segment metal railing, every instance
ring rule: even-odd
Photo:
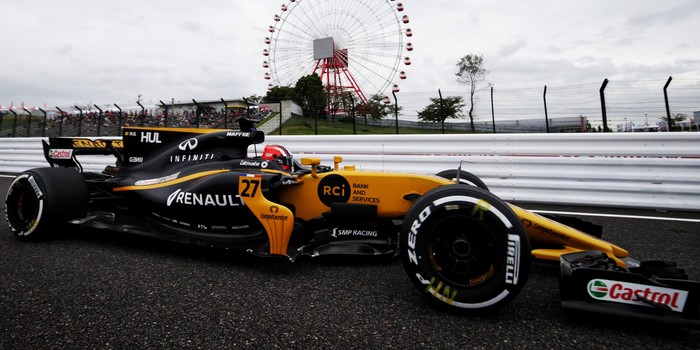
[[[676,132],[670,133],[490,134],[398,135],[266,136],[265,144],[283,144],[297,157],[320,157],[323,164],[332,164],[334,155],[344,156],[343,165],[355,165],[359,170],[432,174],[459,166],[481,178],[495,194],[506,200],[528,202],[612,206],[655,209],[700,210],[700,133]],[[49,165],[43,157],[40,138],[0,138],[0,172],[16,173],[31,168]],[[85,170],[100,171],[108,164],[114,164],[114,157],[84,156],[80,159]],[[251,157],[255,149],[261,151],[261,147],[249,147]]]

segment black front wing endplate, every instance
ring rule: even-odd
[[[586,251],[561,255],[560,261],[561,266],[560,285],[561,306],[565,309],[625,317],[679,327],[700,328],[700,282],[688,280],[683,270],[676,267],[675,263],[658,261],[641,262],[638,266],[629,267],[625,269],[616,266],[615,261],[600,251]]]

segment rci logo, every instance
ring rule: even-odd
[[[345,203],[349,200],[351,192],[350,186],[347,180],[342,176],[335,174],[330,174],[321,180],[317,189],[318,196],[322,203],[330,207],[332,203],[338,202]]]

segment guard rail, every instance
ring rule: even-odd
[[[267,135],[265,144],[283,144],[297,157],[320,157],[323,164],[332,164],[334,155],[343,155],[343,165],[355,165],[358,170],[428,174],[459,167],[479,176],[494,193],[508,201],[638,208],[700,211],[700,133],[679,132],[675,133],[595,133],[563,134],[476,134],[426,135],[347,135],[301,136]],[[48,165],[43,156],[40,138],[0,138],[0,172],[15,173],[31,168]],[[113,157],[84,156],[79,159],[86,170],[101,171],[106,165],[115,163]],[[250,146],[249,154],[261,153],[263,145]]]

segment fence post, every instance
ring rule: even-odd
[[[672,124],[672,120],[670,112],[668,97],[667,93],[667,89],[672,79],[670,75],[663,89],[665,103],[665,107],[667,116],[667,131],[670,132],[671,130]]]
[[[12,114],[13,112],[14,117],[12,133],[12,137],[15,137],[16,135],[16,131],[17,117],[17,113],[11,109],[9,110]]]
[[[282,130],[283,121],[282,106],[282,100],[280,99],[278,103],[279,103],[279,135],[282,135],[283,131]]]
[[[545,120],[546,133],[549,133],[550,131],[549,127],[548,114],[546,96],[547,91],[547,87],[545,84],[544,88],[543,97],[544,104]]]
[[[42,137],[45,137],[45,134],[47,126],[47,112],[41,108],[38,109],[43,113],[44,117],[43,118],[42,133]]]
[[[493,87],[492,85],[490,89],[491,99],[491,103],[492,121],[492,129],[494,134],[496,133],[495,118],[494,108],[493,91]]]
[[[140,124],[139,126],[145,126],[145,108],[141,103],[140,101],[137,101],[137,103],[141,108],[142,109],[141,113]]]
[[[64,113],[58,106],[54,107],[60,112],[59,125],[59,136],[63,136],[62,133],[63,125]]]
[[[81,109],[76,105],[73,107],[79,110],[78,133],[77,137],[78,136],[82,136],[82,124],[83,114],[82,109]]]
[[[193,102],[195,106],[195,114],[196,124],[196,128],[199,128],[200,123],[199,112],[199,107],[198,102],[194,99],[192,99]]]
[[[610,132],[610,129],[608,128],[607,121],[607,117],[605,100],[604,91],[608,83],[608,79],[606,78],[601,86],[599,91],[601,103],[601,107],[603,126],[603,131],[606,132]]]
[[[26,137],[29,137],[30,135],[31,117],[32,115],[30,111],[25,108],[23,108],[24,111],[28,113],[27,126],[27,130]]]
[[[351,104],[351,116],[353,123],[353,133],[355,136],[356,132],[356,121],[354,113],[355,106],[353,96],[352,98],[352,94],[348,94]]]
[[[94,107],[98,109],[99,113],[98,115],[97,126],[97,136],[101,136],[101,125],[103,117],[103,113],[102,109],[95,104],[94,103]]]
[[[161,100],[159,100],[164,109],[164,121],[163,126],[166,127],[167,127],[168,111],[167,105]],[[223,99],[222,100],[223,102]]]
[[[399,134],[399,130],[398,111],[398,101],[396,96],[396,92],[398,92],[398,88],[393,88],[392,90],[392,94],[394,98],[394,107],[395,121],[396,125],[395,126],[396,133],[397,135]]]
[[[443,103],[443,99],[440,88],[438,90],[440,102],[440,109],[441,127],[443,135],[445,133],[444,122],[446,118],[445,114],[444,116]]]
[[[224,129],[228,129],[228,122],[227,124],[228,118],[228,106],[226,101],[222,98],[220,98],[221,101],[224,106],[224,113],[222,113],[224,118]]]
[[[118,117],[119,121],[119,125],[118,130],[122,131],[121,130],[123,125],[123,118],[122,109],[116,104],[113,105],[119,110],[119,115]]]

